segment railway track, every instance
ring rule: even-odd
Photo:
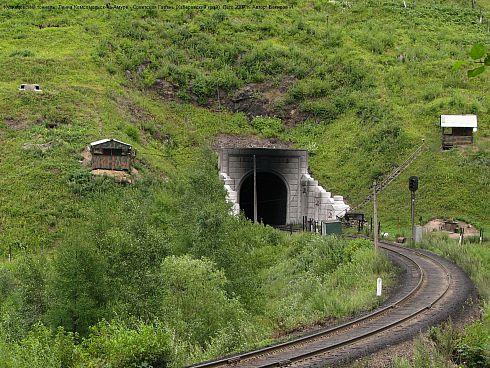
[[[380,307],[369,313],[336,326],[316,331],[292,340],[279,343],[264,348],[189,366],[193,368],[230,367],[239,368],[266,367],[323,367],[341,364],[376,351],[386,346],[406,340],[428,327],[438,323],[460,312],[466,300],[475,293],[470,280],[462,270],[450,262],[429,252],[402,247],[391,243],[383,242],[379,245],[388,255],[392,261],[404,269],[404,282],[397,292]]]

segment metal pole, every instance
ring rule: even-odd
[[[377,251],[378,247],[378,224],[377,209],[377,205],[376,186],[376,181],[374,181],[373,184],[373,215],[374,219],[373,220],[375,228],[374,229],[374,246]]]
[[[257,223],[257,186],[256,179],[257,175],[256,170],[256,157],[257,156],[253,155],[253,166],[254,186],[253,193],[254,205],[253,203],[254,209],[254,223]]]
[[[415,235],[416,237],[415,230],[415,191],[411,191],[411,217],[412,235],[412,245],[416,244],[415,243]]]

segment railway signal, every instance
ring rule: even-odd
[[[411,176],[409,179],[409,188],[411,192],[413,192],[417,191],[418,187],[418,177],[416,176]]]
[[[411,192],[411,214],[412,236],[412,244],[415,244],[415,236],[416,238],[415,229],[415,192],[417,191],[418,187],[418,180],[419,180],[417,176],[411,176],[409,179],[409,189]]]

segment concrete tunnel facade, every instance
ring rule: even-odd
[[[232,211],[236,214],[243,212],[247,218],[253,219],[253,157],[256,161],[257,201],[258,220],[269,225],[301,224],[304,216],[319,221],[334,220],[345,213],[348,208],[341,195],[333,195],[324,189],[308,172],[308,154],[307,150],[258,148],[222,148],[219,153],[219,164],[220,177],[227,191],[227,199],[232,205]]]

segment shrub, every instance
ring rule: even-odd
[[[159,295],[161,302],[161,315],[167,324],[177,331],[179,336],[185,336],[188,341],[197,343],[204,347],[211,337],[219,333],[228,326],[232,326],[237,329],[243,311],[238,301],[228,296],[225,290],[227,281],[223,272],[215,269],[215,265],[211,261],[204,259],[194,259],[189,256],[176,257],[171,255],[163,261],[159,277],[160,281]]]
[[[34,53],[31,51],[27,49],[23,50],[18,50],[13,52],[8,56],[13,57],[30,57],[34,56]]]
[[[59,248],[53,261],[53,271],[48,283],[49,302],[47,314],[47,320],[54,326],[62,326],[68,330],[83,335],[87,333],[90,326],[106,315],[107,288],[104,272],[105,267],[97,249],[88,242],[82,234],[74,234]]]
[[[57,368],[72,367],[78,359],[78,354],[76,350],[75,341],[76,335],[66,332],[60,328],[53,332],[48,328],[38,323],[29,333],[25,338],[16,343],[7,344],[5,353],[0,355],[0,366],[12,368]],[[0,339],[0,352],[2,352],[2,342]]]
[[[343,250],[343,259],[347,261],[352,261],[355,253],[362,249],[368,249],[373,247],[373,246],[372,242],[366,239],[354,239],[356,240],[351,240],[345,247]]]
[[[277,137],[284,128],[282,122],[279,118],[275,118],[260,116],[254,117],[251,123],[254,129],[261,133],[264,137]]]
[[[92,328],[90,336],[82,344],[84,350],[81,367],[120,368],[131,368],[170,367],[175,356],[172,344],[172,335],[161,323],[157,322],[151,324],[147,324],[139,321],[127,324],[117,321],[108,322],[102,321]]]
[[[85,169],[75,169],[70,173],[68,180],[68,186],[73,194],[83,197],[88,196],[92,194],[104,192],[109,189],[114,181],[106,177],[100,176],[94,178],[89,170]]]
[[[139,131],[137,127],[133,125],[127,125],[124,129],[125,134],[134,141],[137,142],[139,142]]]

